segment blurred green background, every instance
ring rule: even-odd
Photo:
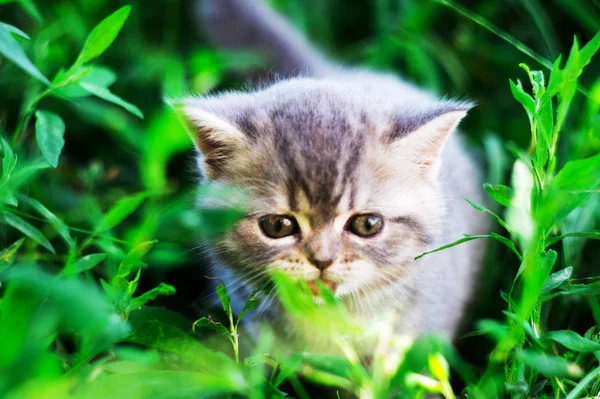
[[[0,20],[25,31],[32,39],[21,42],[31,60],[47,78],[73,63],[92,27],[121,6],[132,4],[131,14],[113,45],[95,63],[112,69],[117,77],[110,91],[143,111],[143,120],[99,98],[83,97],[68,101],[52,97],[44,98],[38,107],[59,114],[66,123],[65,146],[57,170],[44,170],[28,188],[28,195],[39,200],[68,225],[81,230],[80,244],[93,231],[107,208],[126,195],[143,192],[147,195],[140,207],[113,232],[94,238],[92,246],[109,256],[95,272],[104,277],[113,275],[131,246],[150,240],[159,240],[145,258],[140,292],[165,282],[177,288],[177,294],[158,298],[154,305],[164,306],[191,320],[206,314],[213,289],[203,276],[207,272],[198,242],[204,232],[203,215],[193,210],[195,190],[199,181],[191,143],[182,124],[165,104],[165,99],[243,87],[250,76],[269,69],[256,54],[219,52],[205,41],[195,18],[195,2],[174,0],[114,1],[106,0],[38,1],[0,1]],[[520,42],[551,63],[570,49],[574,36],[585,44],[600,30],[600,6],[593,0],[500,0],[460,1],[461,5],[487,21],[487,29],[441,2],[421,0],[270,0],[271,5],[284,14],[322,50],[340,62],[396,72],[408,80],[442,95],[473,99],[478,105],[463,123],[463,131],[486,166],[487,182],[506,183],[511,162],[511,148],[528,148],[530,137],[527,116],[509,92],[509,79],[529,80],[518,64],[524,61],[534,69],[545,68],[518,49]],[[600,79],[600,64],[597,60],[588,66],[579,82],[589,98],[579,94],[572,106],[565,143],[560,149],[563,161],[587,157],[600,152]],[[491,243],[480,291],[464,330],[471,331],[473,321],[484,317],[501,318],[505,304],[499,293],[509,289],[519,264],[516,258],[504,247]],[[0,128],[11,133],[18,122],[24,104],[41,86],[8,60],[0,57]],[[33,240],[26,240],[20,255],[21,261],[41,263],[49,270],[57,270],[68,260],[68,250],[55,228],[31,216],[34,212],[25,205],[22,216],[38,227],[56,248],[56,255],[43,251]],[[562,264],[576,267],[576,277],[583,278],[600,274],[600,247],[575,239],[564,246]],[[589,326],[593,309],[565,299],[557,301],[550,326],[581,331]],[[485,364],[479,348],[488,348],[490,343],[481,338],[471,338],[458,344],[467,359],[477,364]],[[598,229],[599,212],[597,197],[581,212],[584,222],[574,214],[572,223]],[[0,226],[0,249],[22,237],[18,231]],[[514,38],[512,44],[489,31],[490,23]],[[34,127],[32,122],[19,140],[33,141]],[[25,145],[20,149],[25,157],[34,157],[36,149]]]

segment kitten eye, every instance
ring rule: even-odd
[[[277,215],[264,216],[259,220],[259,224],[263,233],[268,237],[277,239],[299,233],[299,228],[295,219],[289,216]]]
[[[362,215],[357,215],[350,218],[347,225],[347,229],[351,232],[361,237],[369,237],[373,236],[377,234],[382,230],[383,226],[383,218],[376,214],[360,214]]]

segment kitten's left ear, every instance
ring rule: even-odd
[[[405,158],[417,164],[424,173],[430,177],[437,177],[440,165],[440,157],[443,149],[450,136],[467,113],[466,109],[449,110],[441,114],[426,122],[411,132],[403,135],[395,144],[402,153]]]

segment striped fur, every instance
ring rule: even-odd
[[[337,295],[345,300],[353,313],[368,323],[388,309],[399,313],[398,332],[416,334],[428,331],[442,331],[453,337],[474,286],[474,278],[482,256],[481,243],[473,242],[414,261],[420,253],[457,239],[464,233],[476,234],[488,230],[486,221],[465,203],[462,197],[480,201],[478,169],[452,133],[472,104],[460,101],[443,101],[391,75],[334,67],[259,0],[205,0],[200,7],[213,37],[218,37],[221,45],[232,48],[249,47],[268,52],[283,73],[281,80],[255,90],[184,99],[181,103],[197,134],[196,143],[201,152],[200,163],[205,178],[245,186],[251,194],[250,213],[233,231],[214,244],[217,258],[249,290],[261,281],[270,269],[281,269],[296,277],[311,280],[321,278],[331,282]],[[311,345],[313,350],[331,347],[327,338],[314,333],[318,326],[307,326],[290,319],[273,300],[261,308],[286,340]],[[262,234],[258,221],[261,217],[273,214],[291,215],[298,221],[301,234],[274,240]],[[361,239],[344,228],[350,217],[360,213],[377,213],[384,218],[384,227],[379,235]],[[332,258],[331,265],[322,272],[310,259]]]

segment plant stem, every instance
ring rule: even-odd
[[[13,134],[11,142],[11,146],[14,148],[22,131],[26,130],[27,126],[32,115],[38,103],[46,96],[52,92],[53,88],[47,88],[30,102],[26,110],[21,117]]]
[[[237,332],[237,327],[235,323],[234,322],[233,315],[233,311],[231,307],[231,304],[229,304],[229,310],[228,312],[230,324],[230,331],[233,338],[232,344],[236,363],[239,363],[239,336]]]
[[[565,399],[574,399],[579,398],[581,393],[589,383],[591,383],[600,373],[600,367],[593,370],[583,378],[571,392],[567,395]]]

